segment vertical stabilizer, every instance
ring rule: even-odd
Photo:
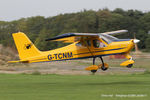
[[[40,55],[41,52],[40,52],[30,40],[24,33],[20,32],[16,33],[13,33],[12,35],[17,49],[19,54],[20,59],[22,60],[27,58],[36,56]]]

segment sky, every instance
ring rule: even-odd
[[[59,14],[70,13],[82,11],[84,9],[89,10],[91,9],[96,11],[100,9],[107,8],[111,10],[113,10],[116,8],[121,8],[125,10],[134,9],[134,10],[138,10],[146,12],[150,11],[150,0],[0,0],[0,20],[3,21],[8,21],[17,20],[21,18],[25,18],[33,16],[44,16],[46,17],[55,16]]]

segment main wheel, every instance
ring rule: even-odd
[[[104,66],[103,66],[100,68],[104,71],[108,70],[106,69],[109,69]]]
[[[134,64],[130,64],[125,67],[130,68],[133,66],[133,65]]]
[[[91,71],[93,74],[98,71],[96,70],[92,70]]]

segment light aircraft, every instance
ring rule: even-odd
[[[93,65],[90,66],[86,68],[85,69],[94,73],[99,69],[103,70],[104,71],[108,69],[108,64],[104,62],[102,57],[104,56],[120,54],[126,55],[125,56],[128,60],[120,64],[121,66],[125,66],[129,68],[131,68],[134,62],[132,58],[129,54],[131,50],[134,46],[134,44],[139,42],[141,40],[135,39],[119,39],[115,37],[113,35],[120,34],[128,31],[126,30],[117,30],[119,31],[115,31],[103,33],[68,33],[60,35],[57,36],[52,38],[46,39],[46,41],[61,41],[65,43],[72,43],[64,47],[48,51],[39,51],[35,46],[28,38],[25,34],[21,32],[15,33],[12,34],[16,47],[18,51],[20,60],[16,61],[9,61],[9,63],[14,63],[18,62],[25,63],[44,62],[49,61],[54,61],[71,60],[89,58],[93,58]],[[97,57],[100,58],[101,62],[101,64],[97,65],[95,65],[95,60]]]

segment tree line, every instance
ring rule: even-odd
[[[58,47],[66,45],[59,42],[48,42],[44,40],[61,34],[68,33],[76,32],[89,33],[99,33],[103,32],[112,31],[123,29],[130,31],[126,34],[124,34],[117,37],[122,38],[134,38],[134,33],[136,37],[136,38],[141,40],[141,41],[138,45],[140,49],[146,51],[150,51],[150,34],[147,33],[150,33],[150,12],[144,12],[137,10],[127,10],[127,11],[120,8],[114,9],[116,10],[111,11],[108,9],[101,9],[97,11],[91,10],[84,10],[76,13],[72,13],[60,14],[56,16],[46,18],[42,16],[38,16],[26,18],[21,18],[21,19],[8,22],[4,21],[0,21],[0,44],[14,48],[15,48],[15,46],[11,34],[20,31],[25,33],[40,50],[47,50],[54,49]]]

